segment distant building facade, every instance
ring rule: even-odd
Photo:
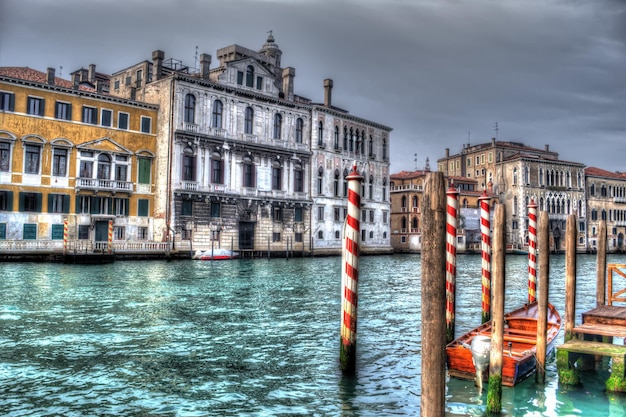
[[[585,169],[587,204],[586,219],[586,226],[584,230],[584,240],[579,242],[579,246],[583,243],[587,245],[587,250],[593,252],[597,251],[600,226],[602,220],[606,221],[607,235],[607,252],[625,252],[624,238],[626,234],[626,174],[611,172],[594,167],[589,167]]]
[[[42,250],[62,248],[64,241],[71,241],[71,249],[90,250],[107,247],[109,237],[109,221],[113,226],[113,240],[117,243],[147,242],[153,239],[155,183],[156,133],[158,106],[112,97],[98,92],[94,84],[77,79],[73,82],[56,77],[54,69],[49,68],[46,73],[23,67],[1,67],[0,72],[0,241],[37,241],[36,246]]]

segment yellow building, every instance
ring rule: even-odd
[[[158,106],[115,97],[99,92],[94,84],[75,77],[73,82],[56,77],[52,67],[46,73],[23,67],[1,67],[0,72],[0,249],[25,248],[48,250],[63,249],[63,241],[67,242],[69,249],[93,250],[104,249],[109,239],[109,221],[113,226],[113,241],[117,243],[146,242],[152,239],[156,145],[155,134]]]

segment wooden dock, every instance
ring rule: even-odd
[[[577,385],[581,382],[580,371],[591,370],[595,369],[597,363],[604,357],[611,359],[611,374],[606,383],[606,390],[610,392],[626,392],[626,339],[624,339],[624,345],[614,344],[614,338],[626,338],[626,312],[626,307],[613,305],[612,301],[623,301],[624,290],[613,293],[612,282],[612,272],[626,267],[622,264],[609,265],[609,273],[608,304],[602,304],[582,314],[582,324],[572,328],[573,337],[557,348],[557,366],[559,373],[559,381],[564,384]],[[622,272],[618,271],[620,275],[624,276]]]

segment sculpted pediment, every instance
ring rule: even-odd
[[[86,142],[76,147],[80,150],[87,150],[94,151],[107,152],[121,154],[133,154],[130,150],[122,146],[113,140],[107,137],[103,137],[92,141]]]

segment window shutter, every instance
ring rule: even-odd
[[[64,195],[63,198],[63,213],[70,213],[70,196],[68,195]]]
[[[41,99],[41,105],[39,109],[39,116],[44,116],[45,103],[45,99]]]
[[[124,199],[125,201],[125,206],[124,215],[127,216],[129,215],[129,211],[130,199],[126,198],[128,199]]]
[[[14,94],[10,94],[9,97],[9,111],[13,112],[15,107],[15,96]]]
[[[47,208],[47,212],[50,213],[52,213],[53,207],[53,202],[54,194],[48,194],[47,200],[48,200]]]
[[[7,211],[13,211],[13,192],[11,191],[5,191],[7,208]]]
[[[42,194],[40,193],[36,193],[36,212],[41,212],[42,210]]]
[[[91,197],[90,202],[90,206],[91,204],[90,210],[91,214],[98,214],[99,210],[100,201],[100,197]]]

